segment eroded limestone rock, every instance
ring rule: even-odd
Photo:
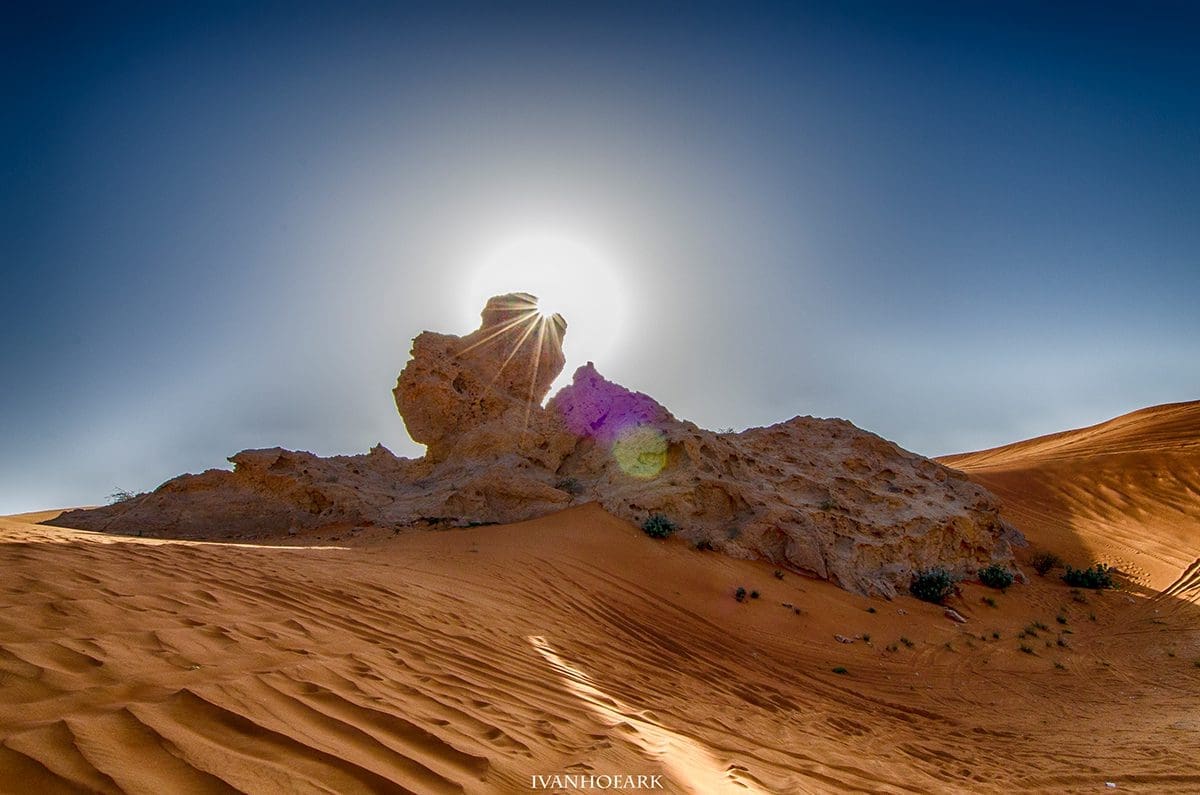
[[[463,337],[425,332],[417,337],[393,394],[410,435],[428,447],[424,459],[401,459],[379,446],[366,455],[325,458],[277,449],[242,452],[231,458],[235,468],[177,477],[153,492],[106,508],[65,513],[56,523],[78,528],[187,537],[228,537],[250,532],[274,533],[341,522],[402,527],[432,520],[460,523],[509,522],[540,516],[582,501],[598,501],[607,511],[638,524],[655,512],[668,516],[688,542],[706,542],[732,556],[759,559],[836,582],[856,592],[893,595],[907,586],[913,571],[939,565],[963,576],[996,561],[1014,565],[1009,541],[1020,535],[999,520],[996,500],[961,474],[841,420],[803,417],[738,433],[716,433],[677,418],[650,397],[605,380],[590,362],[576,371],[572,382],[542,407],[549,386],[563,368],[562,339],[567,327],[561,316],[543,317],[531,295],[512,294],[488,300],[479,330]]]

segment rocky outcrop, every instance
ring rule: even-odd
[[[564,364],[561,343],[567,326],[560,316],[541,316],[532,295],[514,294],[490,299],[478,330],[464,337],[426,332],[417,337],[393,394],[411,437],[428,445],[425,458],[400,459],[378,446],[367,455],[324,458],[279,449],[247,451],[232,457],[233,471],[216,470],[171,480],[152,493],[105,508],[65,513],[56,523],[80,528],[189,537],[228,537],[251,532],[272,533],[343,522],[404,527],[431,520],[458,523],[509,522],[539,516],[582,501],[596,501],[613,514],[639,524],[654,513],[668,517],[686,540],[831,580],[856,592],[892,595],[906,586],[914,570],[941,565],[962,576],[992,562],[1013,563],[1010,542],[1019,536],[999,520],[996,500],[961,474],[838,419],[803,417],[738,433],[716,433],[677,418],[651,398],[604,379],[590,362],[576,371],[572,382],[542,407],[543,398]]]
[[[445,459],[463,436],[499,426],[526,431],[527,419],[533,408],[539,406],[565,363],[561,342],[567,326],[561,315],[543,316],[537,308],[537,299],[527,294],[511,294],[491,298],[482,312],[481,328],[464,337],[423,331],[413,342],[412,358],[401,373],[393,393],[398,410],[412,439],[427,446],[426,456],[432,463]],[[500,441],[488,438],[484,445]]]

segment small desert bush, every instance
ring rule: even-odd
[[[864,633],[862,636],[862,640],[866,643],[870,643],[871,639],[871,635],[868,633]]]
[[[1068,623],[1068,619],[1066,615],[1060,613],[1056,617],[1057,623],[1064,625]]]
[[[750,593],[750,598],[752,599],[756,599],[760,598],[760,593],[756,590],[752,590]]]
[[[914,642],[907,638],[902,636],[899,641],[908,648],[912,648],[915,645]]]
[[[981,601],[986,605],[993,608],[998,607],[995,599],[989,596],[984,596]]]
[[[779,570],[774,570],[773,575],[776,579],[781,580],[784,578],[783,572]]]
[[[1063,561],[1056,554],[1046,551],[1040,551],[1033,554],[1030,559],[1030,564],[1040,576],[1044,576],[1053,569],[1063,565]]]
[[[924,601],[940,604],[954,591],[954,581],[949,572],[941,568],[935,568],[915,573],[909,589],[913,596]]]
[[[703,539],[696,542],[692,547],[697,551],[714,551],[714,545],[707,539]]]
[[[743,587],[738,587],[735,592],[735,598],[738,602],[742,602],[745,600],[747,593],[746,589]]]
[[[661,514],[652,514],[642,523],[642,528],[645,533],[652,538],[661,539],[665,538],[672,534],[677,528],[670,519]]]
[[[874,606],[870,606],[866,609],[868,613],[874,614],[878,611],[877,610]]]
[[[1076,569],[1068,565],[1065,569],[1062,579],[1069,585],[1080,588],[1099,589],[1106,589],[1115,587],[1111,567],[1102,563],[1097,563],[1091,567],[1083,569]]]
[[[1012,585],[1014,581],[1014,576],[1010,570],[998,564],[993,564],[978,571],[978,575],[980,582],[985,586],[1003,591]]]
[[[1019,645],[1019,650],[1024,653],[1032,655],[1035,652],[1031,646],[1024,644]]]
[[[895,644],[890,644],[885,647],[887,652],[897,652],[899,647]],[[1200,663],[1197,664],[1200,665]]]
[[[116,504],[125,502],[133,499],[138,495],[123,489],[115,489],[108,497],[109,504]]]
[[[847,674],[848,672],[846,668],[842,666],[832,668],[832,672],[836,674],[843,675]]]

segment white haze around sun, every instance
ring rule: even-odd
[[[536,296],[542,315],[561,314],[568,323],[563,349],[568,362],[552,386],[550,394],[569,382],[574,369],[588,361],[594,361],[601,369],[619,353],[629,297],[616,267],[598,246],[569,235],[554,233],[531,233],[512,236],[493,245],[480,256],[464,293],[463,320],[467,331],[479,325],[479,313],[489,297],[512,292],[525,292]]]

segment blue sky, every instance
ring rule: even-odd
[[[597,316],[567,330],[568,368],[588,358],[587,341],[613,336],[599,370],[706,427],[766,425],[799,414],[843,417],[926,455],[963,451],[1091,423],[1143,406],[1200,397],[1200,53],[1200,22],[1188,4],[881,3],[807,4],[522,4],[501,8],[464,4],[33,4],[1,22],[0,261],[5,286],[0,341],[0,512],[99,502],[116,487],[144,491],[178,473],[218,466],[240,448],[278,445],[326,454],[363,451],[377,442],[416,456],[389,393],[419,330],[469,331],[463,291],[489,250],[513,235],[550,232],[594,245],[623,286],[619,296],[596,295]]]

